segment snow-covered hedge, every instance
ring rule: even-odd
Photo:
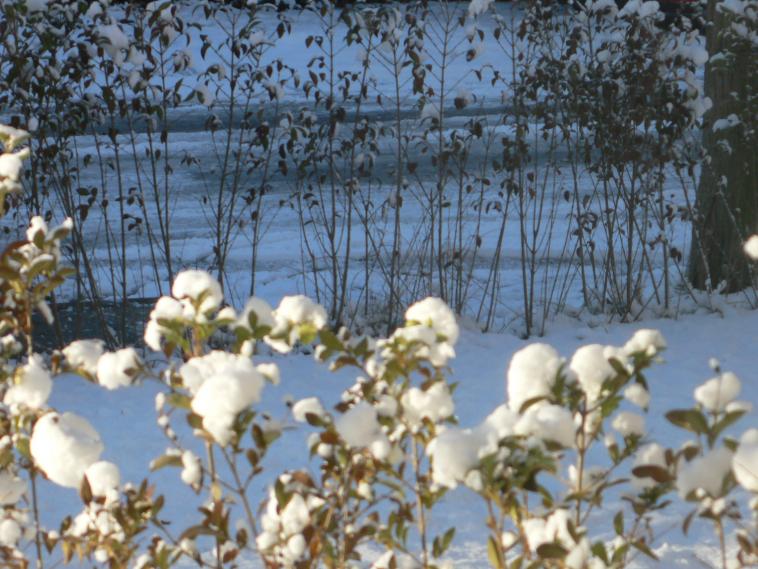
[[[70,230],[70,222],[52,229],[40,218],[33,218],[25,240],[6,246],[0,259],[0,558],[6,567],[25,567],[34,556],[41,567],[59,551],[67,562],[76,556],[110,567],[165,568],[181,561],[208,568],[231,564],[241,557],[258,556],[266,567],[359,567],[370,543],[385,550],[371,567],[446,567],[445,554],[455,538],[455,527],[433,536],[429,523],[435,506],[447,492],[471,492],[486,504],[489,560],[493,567],[623,568],[635,549],[652,557],[648,520],[679,498],[693,504],[683,530],[698,518],[712,524],[721,542],[724,568],[746,566],[758,562],[758,428],[747,429],[738,440],[724,435],[750,408],[738,399],[740,380],[714,363],[715,376],[696,389],[692,408],[670,410],[667,420],[694,436],[681,448],[669,448],[646,433],[644,415],[652,394],[644,374],[666,348],[665,339],[655,330],[640,330],[623,346],[584,345],[568,360],[549,345],[534,343],[513,355],[506,377],[508,401],[494,409],[475,428],[458,428],[449,366],[459,333],[455,316],[442,300],[427,297],[405,312],[405,323],[386,338],[356,337],[347,330],[330,331],[324,309],[303,295],[284,298],[276,309],[254,297],[238,312],[225,304],[219,283],[202,270],[178,273],[170,294],[157,302],[145,331],[145,343],[154,352],[142,359],[133,347],[107,353],[99,340],[80,340],[51,355],[33,353],[31,315],[34,309],[49,317],[46,298],[69,274],[60,264],[60,244]],[[118,465],[100,460],[104,448],[96,427],[78,415],[48,406],[54,374],[73,372],[108,389],[126,388],[143,378],[159,382],[163,389],[156,399],[158,423],[170,446],[165,454],[152,460],[152,469],[176,467],[178,478],[198,493],[201,517],[170,528],[160,515],[165,499],[154,494],[148,476],[138,484],[121,481]],[[310,425],[311,468],[279,473],[259,511],[249,485],[266,467],[265,455],[275,447],[282,428],[259,414],[256,407],[267,384],[281,381],[276,364],[256,362],[256,347],[261,343],[283,353],[298,345],[313,345],[315,359],[332,369],[351,368],[357,378],[336,404],[308,397],[293,404],[293,419]],[[50,483],[80,491],[82,511],[55,528],[41,527],[37,486]],[[23,133],[3,127],[0,183],[5,193],[16,191]],[[619,488],[628,506],[613,512],[614,540],[598,540],[586,526],[591,511],[610,507],[604,500],[611,488]],[[182,415],[207,451],[200,458],[171,426]],[[727,555],[724,535],[735,531],[738,547]],[[233,529],[229,523],[232,511],[246,522]],[[210,348],[226,338],[226,350]]]

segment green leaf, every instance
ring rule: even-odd
[[[614,370],[618,375],[624,378],[629,378],[629,373],[625,366],[616,358],[608,358],[608,362]]]
[[[13,461],[14,457],[12,451],[7,447],[0,451],[0,470],[8,467]]]
[[[332,331],[327,329],[324,329],[319,332],[319,338],[322,344],[327,348],[334,351],[340,351],[344,350],[343,344]]]
[[[30,446],[29,439],[25,437],[20,437],[16,443],[16,448],[22,456],[30,460],[31,460]]]
[[[191,399],[186,395],[177,392],[173,392],[168,395],[167,400],[169,404],[176,408],[179,408],[187,410],[191,410]]]
[[[540,397],[535,397],[527,400],[522,404],[519,410],[519,414],[523,414],[528,408],[537,403],[549,399],[544,396],[538,396]]]
[[[312,343],[315,339],[317,335],[318,331],[312,324],[308,323],[304,323],[299,326],[298,331],[300,341],[303,345]]]
[[[607,566],[609,563],[607,551],[605,545],[602,541],[598,541],[592,545],[591,550],[595,557],[601,559]]]
[[[609,564],[611,565],[620,563],[622,559],[624,559],[629,549],[629,543],[624,543],[615,549]]]
[[[150,471],[156,471],[163,468],[170,466],[178,467],[182,465],[182,459],[180,455],[171,455],[167,454],[159,457],[153,460],[150,465]]]
[[[189,413],[187,416],[187,422],[192,428],[197,429],[203,429],[202,423],[203,421],[201,416],[195,413]]]
[[[569,553],[564,547],[557,543],[544,543],[538,547],[536,551],[540,558],[545,559],[563,559]]]
[[[188,528],[179,536],[179,541],[186,539],[194,539],[202,535],[215,536],[216,532],[212,529],[206,526],[200,525],[196,525]]]
[[[82,477],[82,481],[80,485],[79,492],[81,498],[84,504],[89,504],[93,499],[93,495],[92,491],[91,486],[86,475]]]
[[[664,483],[672,481],[673,478],[669,472],[663,467],[656,465],[643,465],[632,468],[633,475],[639,478],[651,478],[659,483]]]
[[[705,434],[708,430],[708,426],[707,421],[701,412],[695,409],[681,409],[670,411],[665,415],[668,421],[681,428],[688,430],[697,434]]]
[[[682,527],[683,534],[686,536],[688,535],[689,529],[692,522],[696,513],[697,513],[697,510],[694,510],[688,514],[685,518]]]
[[[456,527],[450,527],[443,536],[442,541],[443,549],[443,553],[447,550],[451,543],[454,538],[456,531]]]
[[[614,529],[617,535],[621,536],[624,532],[624,519],[623,512],[619,511],[614,517],[613,522]]]
[[[643,540],[639,540],[631,542],[631,545],[643,553],[647,556],[657,561],[658,559],[657,555],[655,554]]]
[[[713,427],[711,435],[714,440],[727,428],[733,424],[741,418],[746,412],[745,410],[740,410],[734,411],[728,413],[717,423]]]
[[[489,536],[487,544],[487,549],[488,559],[491,566],[497,569],[504,569],[505,566],[500,558],[497,545],[492,536]]]
[[[168,394],[167,400],[169,404],[180,409],[185,409],[189,410],[192,405],[192,399],[182,393],[173,392]]]
[[[454,527],[447,529],[444,535],[435,537],[433,543],[433,556],[436,558],[442,557],[450,545],[454,536],[456,531]]]

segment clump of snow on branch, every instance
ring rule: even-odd
[[[187,270],[178,274],[172,286],[172,296],[181,302],[187,317],[193,316],[195,312],[199,315],[204,315],[219,308],[223,299],[223,294],[219,282],[208,273],[200,270]]]
[[[471,0],[468,7],[468,17],[474,18],[484,13],[488,10],[490,6],[493,2],[493,0]]]
[[[519,411],[524,403],[533,399],[549,396],[563,362],[563,360],[554,348],[546,344],[534,343],[520,350],[513,355],[507,373],[507,384],[508,404],[512,410]]]
[[[636,331],[630,340],[624,345],[623,350],[627,355],[640,352],[648,356],[652,356],[666,349],[667,344],[663,336],[659,331],[651,329],[641,329]]]
[[[68,365],[75,370],[81,370],[93,378],[97,376],[98,361],[103,354],[104,348],[104,342],[101,340],[77,340],[65,347],[62,351]]]
[[[743,246],[744,251],[752,260],[757,261],[758,259],[758,235],[752,235],[745,242]]]
[[[702,456],[680,465],[677,476],[676,485],[680,495],[685,498],[693,492],[700,491],[713,498],[722,496],[724,478],[728,475],[732,468],[733,453],[725,447],[713,449]]]
[[[308,397],[297,402],[293,405],[292,412],[294,419],[299,422],[306,422],[308,414],[320,418],[324,417],[326,413],[320,401],[317,397]]]
[[[471,484],[475,479],[469,475],[477,466],[480,460],[487,456],[497,452],[500,441],[515,434],[515,428],[520,417],[506,406],[501,404],[482,424],[473,429],[447,428],[431,441],[427,447],[427,453],[433,460],[433,480],[436,484],[449,488],[454,488],[460,483]]]
[[[635,383],[625,388],[623,395],[628,401],[641,408],[646,409],[648,408],[650,401],[650,394],[640,383]]]
[[[266,327],[272,330],[276,324],[272,308],[265,300],[255,297],[251,297],[246,304],[239,316],[236,325],[239,327],[249,329],[251,328],[251,320],[258,327]]]
[[[5,506],[11,506],[17,503],[26,491],[26,482],[8,469],[0,470],[0,505]]]
[[[384,348],[382,355],[387,358],[391,357],[394,344],[398,343],[411,350],[416,357],[429,360],[432,365],[439,367],[443,366],[456,355],[454,347],[459,335],[459,330],[454,314],[442,300],[434,297],[429,297],[410,306],[405,314],[406,325],[395,330],[389,339],[380,341],[378,346]]]
[[[378,415],[376,409],[366,401],[361,401],[338,418],[335,422],[336,431],[349,447],[357,449],[366,448],[378,459],[382,460],[388,457],[391,449],[389,441],[378,420]]]
[[[695,389],[694,394],[695,400],[702,405],[704,409],[713,412],[723,412],[729,404],[733,402],[739,394],[741,387],[741,383],[738,377],[732,372],[724,372],[718,376],[707,381],[699,387]]]
[[[557,543],[563,546],[570,552],[563,561],[565,566],[574,569],[579,569],[585,566],[591,555],[589,543],[586,538],[581,538],[577,544],[568,528],[571,515],[566,509],[557,509],[545,518],[529,518],[523,522],[523,529],[530,549],[535,552],[541,545]]]
[[[284,474],[279,477],[278,482],[290,495],[286,504],[279,503],[279,494],[272,488],[261,519],[261,532],[256,539],[256,545],[261,552],[278,566],[293,567],[304,557],[307,551],[307,545],[303,532],[310,526],[313,513],[324,505],[324,500],[311,489],[305,487],[299,483],[289,474]]]
[[[285,296],[273,313],[275,325],[269,336],[264,339],[272,348],[282,353],[286,353],[290,351],[297,341],[302,340],[304,335],[314,334],[326,326],[327,316],[325,309],[304,295]]]
[[[574,447],[576,429],[571,411],[558,405],[549,404],[531,405],[522,415],[515,427],[515,433],[529,438],[534,442],[551,442],[566,448]]]
[[[604,346],[597,344],[583,346],[577,350],[571,360],[569,368],[575,375],[578,382],[587,397],[588,402],[591,406],[600,399],[603,385],[605,381],[615,376],[616,372],[608,360],[619,357],[619,350],[611,346]]]
[[[624,437],[637,436],[644,436],[645,432],[645,421],[643,416],[629,411],[623,411],[618,413],[611,423],[612,427]]]
[[[96,373],[99,384],[110,390],[131,385],[134,379],[142,365],[139,357],[134,349],[130,347],[113,352],[103,354],[98,360]]]
[[[186,450],[181,454],[182,467],[181,478],[184,483],[194,488],[198,488],[202,478],[202,467],[200,459],[190,450]]]
[[[51,412],[40,418],[35,424],[30,443],[31,455],[37,466],[54,482],[62,486],[78,489],[87,468],[98,460],[104,448],[103,444],[98,433],[86,419],[69,412],[63,413]]]
[[[403,394],[401,401],[405,418],[412,430],[418,429],[421,425],[423,419],[427,419],[435,423],[442,421],[452,416],[454,412],[454,403],[451,394],[445,382],[437,382],[425,391],[415,387],[411,388]]]
[[[186,386],[193,395],[191,406],[193,411],[203,417],[203,426],[220,445],[227,445],[233,434],[231,428],[235,418],[242,410],[259,401],[264,384],[264,378],[257,370],[249,357],[218,351],[213,351],[207,355],[192,359],[179,369]]]
[[[93,496],[106,498],[107,503],[118,499],[118,490],[120,486],[120,472],[117,466],[111,462],[107,461],[99,461],[92,464],[86,469],[84,473],[90,486]]]
[[[758,429],[752,428],[743,433],[740,439],[738,448],[733,457],[732,466],[735,477],[738,483],[748,491],[758,494]]]
[[[666,457],[666,449],[657,443],[649,443],[638,450],[634,458],[633,467],[646,466],[651,466],[667,468]],[[653,478],[633,475],[631,482],[634,487],[640,490],[653,487],[657,484]]]
[[[40,355],[32,355],[27,364],[18,370],[16,381],[5,394],[4,403],[12,407],[25,407],[31,409],[39,409],[45,405],[52,390],[52,380],[49,372],[46,368]]]
[[[97,33],[100,39],[100,44],[104,50],[113,60],[117,66],[121,66],[125,63],[129,50],[129,40],[118,24],[111,24],[97,26]]]

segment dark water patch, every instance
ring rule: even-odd
[[[33,342],[35,351],[44,352],[61,348],[77,339],[103,339],[110,348],[122,345],[143,345],[143,330],[157,298],[129,298],[125,302],[104,300],[96,302],[88,301],[78,301],[62,302],[51,306],[55,320],[53,324],[49,324],[42,315],[35,311],[33,318]]]

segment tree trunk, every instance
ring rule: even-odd
[[[726,282],[725,292],[737,291],[752,285],[752,270],[741,245],[747,237],[758,231],[758,179],[756,139],[756,52],[747,41],[737,41],[724,35],[732,21],[732,16],[716,10],[718,0],[708,0],[708,23],[706,46],[711,58],[705,69],[705,93],[714,104],[706,115],[703,127],[703,144],[707,157],[702,166],[696,202],[691,253],[689,259],[689,279],[696,289],[712,289]],[[713,124],[732,115],[742,118],[742,122],[733,127],[714,131]],[[718,57],[714,63],[714,56],[723,53],[727,59]]]

